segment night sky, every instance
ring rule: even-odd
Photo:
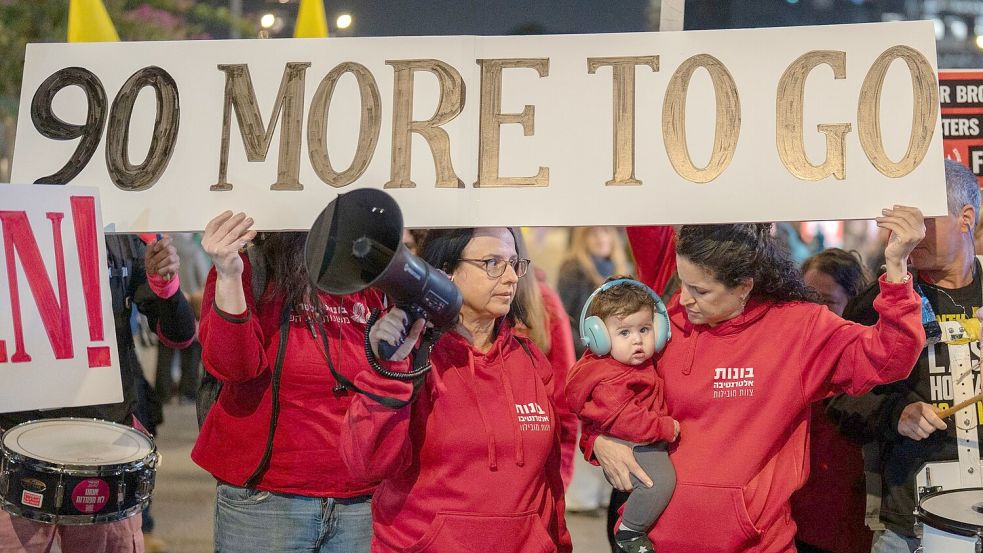
[[[533,24],[548,33],[586,33],[648,31],[647,14],[648,0],[575,0],[553,1],[491,0],[477,1],[455,0],[391,0],[326,0],[325,5],[329,20],[332,25],[337,14],[348,11],[354,15],[353,35],[362,36],[437,35],[459,34],[464,35],[501,35],[513,33],[517,28]]]
[[[651,31],[648,19],[649,0],[325,0],[326,13],[332,33],[336,36],[476,35],[503,35],[521,33],[595,33]],[[904,0],[711,0],[686,0],[686,30],[847,23],[879,21],[884,11],[904,12]],[[289,37],[292,32],[297,0],[284,4],[271,0],[243,0],[246,11],[256,15],[273,10],[290,21],[274,36]],[[335,18],[342,13],[352,13],[354,20],[352,28],[344,31],[335,29]]]

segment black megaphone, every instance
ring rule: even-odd
[[[456,323],[463,302],[460,292],[448,277],[411,252],[402,244],[403,226],[402,214],[396,201],[383,190],[364,188],[340,195],[331,201],[314,222],[305,244],[305,264],[312,283],[319,289],[333,295],[346,295],[371,287],[377,287],[407,313],[406,330],[419,318],[425,318],[438,328],[447,328]],[[390,359],[401,343],[394,345],[380,341],[379,352],[384,359]]]

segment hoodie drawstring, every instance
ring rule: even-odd
[[[462,379],[464,381],[474,400],[479,414],[485,434],[488,440],[487,449],[489,468],[492,470],[497,470],[497,460],[496,443],[494,434],[488,423],[488,418],[475,389],[473,385],[474,376],[463,374],[463,369],[455,364],[455,369],[459,372]],[[474,356],[470,348],[466,348],[468,353],[468,366],[472,373],[475,373]]]
[[[509,415],[513,428],[515,444],[515,461],[518,467],[524,466],[524,447],[521,430],[518,421],[518,413],[510,411]],[[504,361],[504,353],[500,342],[498,348],[500,367],[501,382],[505,392],[508,402],[512,410],[516,409],[516,404],[512,387]]]

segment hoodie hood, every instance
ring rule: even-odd
[[[678,292],[671,300],[668,309],[670,320],[673,326],[683,332],[688,334],[692,332],[707,332],[716,336],[725,336],[739,333],[761,318],[775,305],[772,300],[750,299],[740,314],[713,327],[708,325],[691,323],[686,314],[686,310],[679,302]]]
[[[739,315],[712,327],[708,325],[690,323],[685,309],[679,302],[678,292],[671,300],[667,309],[672,326],[675,327],[674,338],[669,341],[666,348],[681,347],[686,348],[683,357],[683,363],[681,367],[682,374],[687,375],[691,374],[694,359],[702,337],[719,337],[736,335],[747,329],[754,323],[765,316],[775,304],[771,301],[754,299],[749,300],[744,309]],[[676,340],[676,336],[685,337],[694,339]],[[662,356],[667,352],[663,351]]]

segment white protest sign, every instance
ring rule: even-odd
[[[121,402],[123,398],[104,237],[98,190],[89,187],[0,184],[0,326],[0,412]]]
[[[929,21],[878,24],[661,33],[495,37],[407,37],[29,45],[27,53],[13,170],[14,180],[94,185],[102,191],[105,218],[118,231],[195,230],[223,209],[248,211],[261,229],[305,229],[336,194],[361,187],[384,187],[400,202],[407,226],[598,225],[872,218],[893,203],[919,206],[930,216],[946,212],[933,24]]]

